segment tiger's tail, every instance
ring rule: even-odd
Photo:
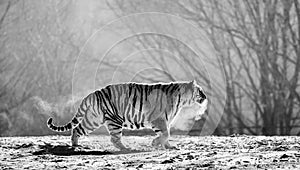
[[[78,126],[79,122],[80,123],[76,117],[73,118],[72,121],[71,121],[65,125],[61,126],[57,126],[53,124],[53,119],[54,118],[50,117],[47,122],[47,124],[48,128],[54,131],[59,132],[63,132],[68,131]]]
[[[59,132],[63,132],[68,131],[77,127],[83,119],[86,112],[89,109],[90,105],[90,101],[94,94],[93,93],[84,98],[81,104],[78,109],[77,113],[75,115],[72,120],[65,125],[61,126],[57,126],[53,124],[53,118],[51,117],[48,119],[47,124],[48,128],[54,131]]]

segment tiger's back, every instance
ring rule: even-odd
[[[116,108],[116,112],[120,115],[123,120],[124,127],[134,128],[139,129],[145,127],[146,124],[150,125],[150,122],[154,120],[162,114],[165,114],[166,120],[168,120],[172,117],[171,113],[175,113],[179,111],[180,107],[180,95],[179,97],[180,84],[149,84],[144,84],[130,83],[128,84],[124,84],[110,85],[103,89],[102,93],[107,93],[107,97],[101,98],[107,101],[108,104],[110,100],[110,105],[114,105]],[[105,117],[108,119],[110,117]],[[109,93],[110,91],[113,93]]]

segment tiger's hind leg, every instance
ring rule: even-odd
[[[153,121],[152,122],[152,127],[155,132],[157,135],[157,136],[152,142],[152,146],[155,147],[161,147],[165,149],[178,149],[175,147],[170,145],[168,141],[169,135],[170,137],[169,129],[167,125],[167,121],[163,118],[159,117],[159,118]]]
[[[78,133],[76,128],[74,128],[73,130],[72,128],[71,140],[72,146],[75,147],[80,146],[78,144],[78,140],[81,135],[78,134],[80,133]]]
[[[94,131],[100,127],[96,126],[98,127],[93,127],[89,129],[87,126],[83,126],[86,124],[81,125],[80,123],[79,126],[78,126],[72,130],[71,141],[73,147],[79,147],[80,145],[79,146],[78,141],[80,137],[85,135],[86,136]]]
[[[72,146],[76,147],[81,146],[78,144],[78,140],[80,136],[88,135],[103,125],[103,119],[102,114],[97,114],[93,111],[90,109],[88,110],[87,110],[84,116],[82,121],[78,125],[78,126],[73,129],[72,132],[71,138]]]
[[[77,147],[82,146],[78,144],[78,141],[81,136],[87,135],[93,131],[89,131],[85,128],[87,127],[82,126],[80,122],[80,124],[72,130],[71,141],[73,147]]]
[[[121,141],[122,132],[121,131],[117,133],[110,133],[111,137],[111,141],[115,147],[121,150],[122,151],[132,150],[130,148],[126,148]]]
[[[115,123],[109,122],[108,121],[107,125],[106,125],[108,130],[111,137],[111,141],[114,146],[118,149],[122,151],[126,151],[131,149],[130,148],[126,148],[121,141],[122,131],[122,126],[120,125],[116,125]]]

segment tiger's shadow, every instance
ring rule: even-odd
[[[138,150],[120,151],[115,151],[97,150],[92,150],[86,147],[74,147],[67,145],[52,145],[48,143],[45,143],[45,145],[39,145],[40,150],[36,151],[35,151],[31,154],[36,155],[43,155],[47,154],[63,156],[83,155],[111,155],[128,154],[146,152],[150,152],[148,151]]]

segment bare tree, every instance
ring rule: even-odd
[[[11,67],[12,63],[10,59],[9,59],[7,54],[3,53],[2,53],[0,57],[0,74],[2,75],[0,81],[1,82],[0,89],[0,98],[1,102],[0,109],[0,113],[4,113],[9,114],[9,110],[12,108],[16,107],[20,101],[19,101],[14,98],[9,98],[9,94],[10,95],[16,92],[10,90],[14,90],[15,89],[11,89],[11,85],[16,84],[18,80],[12,77],[5,77],[5,74],[9,74],[7,73],[13,69]],[[5,19],[8,18],[10,10],[16,2],[12,1],[2,1],[0,4],[1,9],[4,9],[2,13],[0,15],[0,31],[2,31],[6,23],[5,24]],[[0,34],[0,40],[1,38],[0,45],[1,51],[4,51],[5,45],[6,40],[7,40],[4,34]]]
[[[204,18],[205,21],[212,23],[212,27],[224,33],[228,36],[228,42],[234,51],[233,55],[238,57],[238,61],[241,65],[241,78],[237,80],[229,79],[233,82],[232,89],[237,88],[230,93],[234,95],[234,91],[241,90],[246,97],[247,101],[253,103],[254,107],[253,113],[258,112],[260,117],[255,122],[261,120],[262,128],[262,133],[268,135],[280,134],[285,135],[289,134],[293,125],[293,119],[298,117],[296,109],[299,107],[294,105],[299,72],[299,57],[298,52],[299,44],[295,39],[299,36],[296,32],[300,28],[296,25],[291,26],[294,21],[298,22],[297,10],[298,1],[268,1],[264,2],[256,1],[245,1],[241,2],[229,1],[229,3],[224,5],[215,1],[208,5],[215,9],[216,17],[215,21],[210,18]],[[244,107],[232,113],[236,114],[240,112],[245,111]],[[233,108],[239,108],[234,100]],[[293,6],[294,12],[289,12]]]
[[[252,1],[248,0],[242,1],[238,1],[230,0],[221,2],[216,0],[212,1],[165,1],[162,3],[158,1],[154,1],[151,5],[145,5],[146,2],[129,2],[120,0],[116,2],[118,8],[114,10],[121,15],[137,12],[142,12],[150,9],[160,12],[166,12],[178,15],[196,24],[207,33],[217,54],[217,62],[213,63],[216,69],[223,69],[226,79],[226,89],[227,99],[223,121],[221,125],[230,130],[226,133],[244,133],[272,135],[278,134],[285,135],[290,134],[292,129],[299,121],[299,67],[300,60],[299,56],[300,40],[299,1],[295,0],[283,1],[285,0]],[[173,45],[173,50],[180,52],[177,44]],[[193,68],[194,63],[190,64],[186,61],[185,66]],[[211,93],[218,94],[214,88]],[[199,78],[203,76],[198,72]],[[166,68],[171,67],[167,63]],[[156,63],[163,63],[161,60]],[[172,42],[168,44],[172,47]],[[146,6],[148,9],[142,8]]]

